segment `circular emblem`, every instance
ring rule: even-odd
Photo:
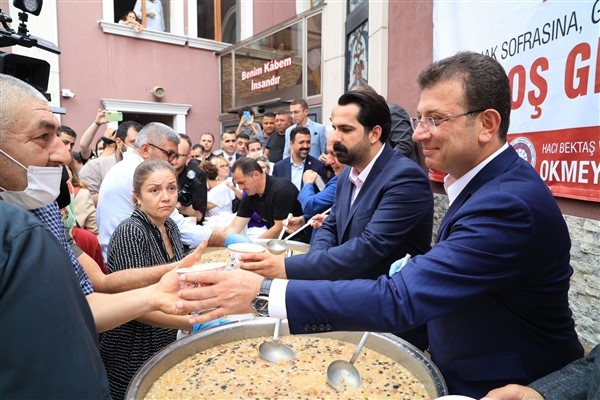
[[[518,137],[511,141],[510,143],[516,151],[518,155],[529,163],[534,167],[536,163],[536,153],[535,148],[532,142],[528,139],[524,137]]]

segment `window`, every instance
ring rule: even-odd
[[[148,29],[158,30],[159,31],[170,32],[169,26],[170,24],[170,6],[171,0],[145,0],[147,13],[159,14],[158,10],[161,10],[162,15],[156,15],[156,17],[151,20],[148,16],[145,21]],[[137,21],[142,22],[142,16],[141,14],[143,5],[142,0],[113,0],[114,18],[114,22],[117,23],[131,11],[135,10],[136,6],[140,8],[137,10],[140,14]]]
[[[118,23],[128,11],[134,11],[138,2],[141,10],[142,0],[136,0],[102,0],[103,19],[99,23],[104,33],[113,34],[178,45],[183,45],[187,44],[191,47],[204,49],[212,51],[219,51],[226,47],[225,43],[237,43],[240,39],[240,16],[243,11],[246,19],[251,20],[251,8],[247,10],[242,9],[238,0],[198,0],[194,1],[172,0],[144,0],[149,11],[153,7],[162,6],[164,25],[164,31],[156,30],[148,27],[140,32],[136,32],[129,26]],[[249,11],[250,15],[246,15]]]
[[[212,1],[200,0],[196,0],[197,10],[197,36],[200,38],[210,39],[230,43],[236,43],[239,37],[238,32],[238,23],[237,19],[238,13],[236,0],[216,0]]]
[[[321,53],[322,39],[322,10],[316,10],[310,15],[304,15],[290,22],[284,27],[277,27],[248,43],[232,46],[220,54],[221,82],[221,112],[226,113],[253,104],[278,104],[284,100],[322,95],[322,57]]]

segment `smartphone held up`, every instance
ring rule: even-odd
[[[122,112],[116,111],[106,111],[105,113],[105,117],[108,122],[112,122],[114,121],[119,122],[123,120],[123,116]]]

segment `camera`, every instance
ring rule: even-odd
[[[14,0],[12,5],[23,11],[18,13],[19,23],[18,30],[11,29],[8,24],[12,22],[12,18],[0,11],[0,48],[15,45],[23,46],[28,48],[37,47],[55,54],[60,54],[60,51],[56,45],[48,41],[30,34],[27,28],[28,13],[37,16],[40,14],[43,0]],[[48,83],[50,71],[50,66],[47,61],[12,53],[8,53],[0,51],[0,73],[10,75],[26,82],[38,90],[50,101],[50,94],[46,92],[48,88]]]
[[[196,176],[196,174],[193,170],[189,170],[186,175],[186,180],[182,187],[178,192],[178,201],[181,205],[186,207],[191,205],[193,201],[193,197],[191,193],[191,184],[193,180]]]

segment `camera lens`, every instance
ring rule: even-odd
[[[193,200],[193,199],[192,195],[188,192],[184,191],[180,191],[178,197],[178,202],[182,205],[186,207],[191,205]]]

